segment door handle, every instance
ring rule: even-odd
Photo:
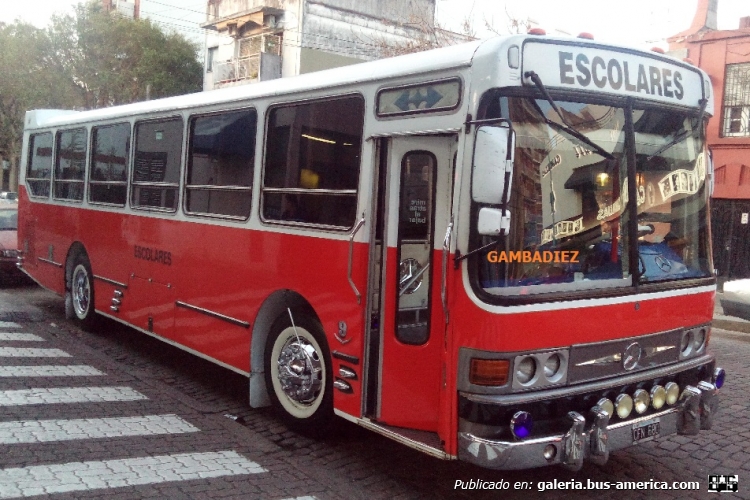
[[[352,231],[350,235],[349,242],[348,271],[348,280],[350,285],[354,292],[357,299],[357,303],[360,304],[361,302],[361,293],[360,293],[352,279],[353,257],[354,237],[364,224],[366,220],[363,213],[362,217],[357,223]]]
[[[448,225],[443,243],[442,266],[441,293],[441,299],[445,316],[446,323],[448,323],[449,317],[447,302],[447,266],[450,246],[453,226],[453,219],[451,216],[451,220]]]

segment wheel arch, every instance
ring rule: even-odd
[[[293,316],[300,314],[320,322],[320,319],[309,301],[296,291],[285,289],[275,291],[265,299],[259,310],[252,327],[250,353],[249,401],[251,407],[256,408],[270,406],[270,400],[264,374],[264,359],[267,340],[272,326],[278,317],[283,314],[287,314],[286,309],[291,308]]]
[[[69,284],[74,269],[75,257],[80,254],[84,254],[89,261],[89,265],[91,265],[90,259],[84,246],[80,241],[76,241],[71,244],[68,250],[65,263],[64,283],[65,291],[69,290]]]

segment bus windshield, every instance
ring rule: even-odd
[[[632,131],[627,125],[626,108],[592,103],[556,101],[562,116],[558,114],[546,100],[523,97],[500,97],[497,106],[489,106],[500,116],[510,119],[517,134],[510,204],[511,226],[508,235],[480,254],[475,267],[479,286],[486,292],[496,295],[526,295],[632,285],[636,279],[641,283],[710,276],[706,177],[707,173],[703,137],[698,117],[684,112],[653,108],[632,110]],[[628,146],[635,144],[635,177],[628,175]],[[630,202],[637,205],[637,234],[630,232]],[[472,240],[478,247],[492,242],[490,237],[479,236],[474,227]],[[561,117],[573,129],[599,148],[590,147],[567,128]],[[630,241],[637,246],[638,262],[629,258]],[[636,200],[629,200],[629,182],[635,182]]]

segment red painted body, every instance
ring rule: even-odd
[[[347,280],[348,242],[249,229],[240,224],[230,227],[142,215],[89,210],[75,205],[32,203],[21,186],[19,199],[24,217],[18,229],[22,249],[26,246],[24,269],[42,285],[62,295],[64,291],[64,268],[49,262],[64,264],[71,245],[78,241],[87,249],[94,275],[128,285],[118,314],[109,310],[116,285],[95,279],[95,309],[147,331],[149,316],[153,318],[153,333],[242,371],[250,372],[251,330],[175,306],[176,300],[252,323],[265,299],[276,290],[293,289],[308,300],[320,318],[332,349],[364,360],[364,302],[359,305]],[[392,336],[393,324],[385,330],[382,370],[382,423],[397,422],[400,426],[437,432],[449,454],[456,454],[458,353],[461,346],[491,351],[518,351],[565,346],[646,334],[710,322],[713,311],[714,292],[620,303],[544,311],[498,314],[486,311],[473,302],[462,281],[461,272],[448,265],[447,285],[450,322],[446,327],[439,286],[443,252],[433,251],[431,339],[422,346],[403,346]],[[334,406],[344,413],[360,418],[363,367],[360,363],[351,395],[336,391]],[[361,243],[354,246],[353,280],[361,291],[366,291],[369,248]],[[135,258],[135,245],[170,254],[158,262]],[[332,337],[340,320],[347,321],[352,341],[342,345]],[[395,300],[386,300],[383,317],[390,321],[394,316]],[[395,289],[396,272],[388,272],[387,289]],[[388,248],[387,261],[396,262],[395,248]],[[341,362],[333,359],[333,372],[337,371]]]

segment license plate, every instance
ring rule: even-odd
[[[633,423],[632,430],[633,443],[654,439],[660,435],[660,422],[659,418],[656,418],[634,424]]]

